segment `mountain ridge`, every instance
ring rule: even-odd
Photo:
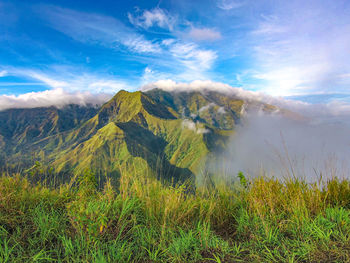
[[[133,169],[140,173],[151,173],[159,176],[166,174],[169,180],[176,178],[180,180],[193,178],[202,160],[208,153],[223,150],[228,139],[234,131],[235,126],[240,123],[242,115],[246,110],[257,109],[271,113],[279,109],[275,106],[255,101],[246,101],[237,97],[232,97],[213,91],[204,93],[198,92],[171,92],[156,89],[145,92],[139,91],[134,92],[120,91],[111,99],[99,108],[71,106],[67,108],[59,109],[53,107],[32,109],[16,109],[17,115],[13,116],[13,110],[0,111],[0,153],[4,156],[7,163],[14,165],[19,163],[25,167],[29,168],[34,161],[42,162],[46,167],[51,167],[55,173],[66,174],[79,174],[88,169],[101,176],[113,175],[118,176],[122,170],[128,170]],[[8,122],[13,126],[6,126]]]

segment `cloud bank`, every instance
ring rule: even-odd
[[[55,106],[59,108],[71,104],[77,104],[83,106],[90,104],[95,105],[100,105],[107,101],[111,98],[111,94],[93,94],[89,92],[76,92],[72,93],[66,91],[61,88],[56,89],[43,91],[41,92],[34,92],[23,94],[17,96],[13,95],[0,95],[0,110],[3,110],[15,108],[29,108],[46,107]]]
[[[110,79],[98,78],[88,75],[82,76],[78,79],[73,79],[68,82],[46,75],[41,72],[22,72],[22,74],[29,74],[30,77],[41,81],[50,88],[50,90],[28,93],[16,96],[14,95],[0,95],[0,110],[11,108],[25,108],[51,106],[60,106],[72,103],[83,105],[89,103],[96,104],[100,104],[104,102],[121,89],[128,90],[138,90],[121,82]],[[257,101],[270,104],[281,108],[290,110],[309,118],[315,123],[322,123],[326,122],[339,123],[339,122],[346,123],[350,126],[350,103],[340,100],[333,100],[324,104],[312,104],[295,100],[289,100],[282,97],[276,97],[268,95],[262,92],[251,91],[238,87],[233,87],[224,83],[207,80],[198,80],[190,82],[177,82],[170,79],[166,79],[145,84],[139,88],[142,92],[157,88],[169,92],[193,92],[193,91],[206,93],[212,91],[218,92],[248,101]]]
[[[289,100],[282,97],[272,96],[261,92],[245,90],[245,89],[238,87],[233,87],[224,83],[207,80],[206,81],[198,80],[187,83],[173,81],[173,80],[168,79],[166,80],[161,80],[151,83],[146,84],[141,87],[141,90],[145,91],[157,88],[170,92],[194,92],[192,91],[203,92],[214,91],[246,100],[257,101],[270,104],[285,109],[302,114],[304,116],[312,118],[316,122],[347,122],[350,126],[350,104],[340,100],[333,100],[324,104],[312,104],[295,100]]]
[[[252,114],[245,117],[244,124],[236,128],[236,134],[232,136],[231,141],[227,146],[227,150],[216,157],[207,167],[208,171],[221,175],[225,179],[236,179],[239,171],[252,178],[260,176],[276,177],[282,179],[289,179],[293,177],[306,179],[309,182],[316,182],[321,176],[323,181],[336,176],[339,178],[349,178],[350,166],[350,127],[340,123],[321,123],[315,124],[302,122],[298,122],[275,115]]]
[[[147,91],[155,88],[170,92],[188,92],[199,91],[197,92],[215,91],[227,94],[234,95],[245,98],[249,98],[257,100],[262,94],[258,92],[254,92],[245,90],[241,88],[236,88],[224,83],[211,81],[212,80],[197,80],[190,82],[176,82],[170,79],[161,80],[151,83],[146,84],[140,88],[142,90]]]

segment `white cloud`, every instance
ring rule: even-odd
[[[176,42],[170,46],[170,51],[172,55],[188,68],[194,71],[202,71],[207,70],[211,67],[217,56],[216,52],[211,50],[201,49],[194,43],[186,43]]]
[[[94,91],[94,93],[115,93],[120,90],[122,89],[126,89],[128,88],[126,84],[117,81],[111,80],[95,80],[88,84],[87,85],[87,89],[85,90]],[[89,82],[86,80],[82,80],[87,82]]]
[[[340,78],[350,78],[350,73],[344,73],[346,74],[341,74],[337,76]]]
[[[157,88],[169,92],[191,92],[195,91],[205,93],[212,91],[220,92],[226,95],[235,97],[249,101],[257,101],[277,106],[284,109],[288,109],[292,111],[319,121],[328,120],[346,122],[350,123],[350,104],[343,101],[335,101],[325,104],[319,104],[315,105],[300,101],[292,100],[288,100],[282,97],[275,97],[262,92],[250,91],[235,87],[230,86],[230,85],[218,82],[197,80],[188,83],[178,82],[168,79],[166,80],[162,80],[144,85],[140,90],[145,91]]]
[[[218,112],[218,113],[222,114],[226,114],[226,111],[224,107],[219,107]]]
[[[50,77],[44,74],[29,70],[28,71],[24,70],[25,71],[18,71],[16,72],[20,74],[18,75],[23,75],[37,80],[41,81],[47,85],[52,88],[67,88],[69,87],[69,83],[65,81],[58,80]]]
[[[141,85],[145,85],[148,83],[152,83],[160,79],[165,79],[170,77],[170,74],[168,73],[160,72],[156,70],[155,70],[149,66],[147,66],[144,70],[143,74],[141,78]]]
[[[41,82],[0,82],[0,86],[4,87],[13,86],[46,86],[46,84]]]
[[[148,40],[144,36],[137,33],[130,28],[127,27],[118,20],[112,17],[89,13],[80,12],[62,8],[50,6],[52,7],[43,7],[38,10],[45,19],[50,22],[50,25],[57,30],[67,35],[80,42],[102,45],[112,49],[118,49],[120,45],[126,46],[131,51],[139,53],[160,53],[160,48],[158,44]]]
[[[208,133],[211,131],[207,129],[203,126],[204,125],[197,122],[198,123],[196,123],[191,120],[187,119],[186,119],[182,121],[182,127],[193,131],[194,132],[198,134],[203,134]]]
[[[133,16],[132,14],[128,13],[129,22],[138,27],[140,27],[146,29],[151,28],[149,27],[157,26],[161,28],[167,29],[171,32],[173,30],[176,22],[176,18],[169,14],[166,10],[159,8],[155,8],[151,10],[144,10],[144,12],[139,16]]]
[[[201,113],[211,109],[212,108],[217,107],[217,113],[221,114],[225,114],[226,112],[224,107],[218,107],[219,106],[217,104],[213,103],[209,103],[208,105],[201,107],[198,111],[198,113]]]
[[[244,5],[246,1],[242,0],[220,0],[217,2],[217,6],[222,9],[225,10],[229,10],[241,7]]]
[[[1,72],[0,70],[0,77],[4,77],[8,75],[8,72],[6,70],[2,70]]]
[[[77,74],[71,69],[65,69],[64,67],[59,70],[47,72],[39,71],[28,69],[8,68],[7,73],[8,75],[20,77],[29,80],[35,80],[41,82],[7,83],[5,84],[22,85],[37,85],[45,86],[50,89],[44,91],[27,93],[16,96],[14,95],[0,95],[0,110],[12,108],[23,108],[46,107],[52,106],[61,107],[70,104],[86,105],[87,104],[102,104],[112,97],[115,93],[122,89],[128,89],[128,85],[122,81],[115,80],[110,77],[96,75],[84,73]]]
[[[240,171],[251,177],[264,175],[276,177],[282,180],[288,179],[292,176],[314,183],[322,179],[323,182],[335,176],[339,178],[349,178],[350,148],[350,127],[339,123],[314,123],[296,122],[292,120],[275,115],[265,114],[254,115],[256,114],[246,116],[244,125],[237,127],[235,135],[226,146],[226,150],[223,154],[212,160],[215,164],[206,165],[213,171],[227,176],[236,175]]]
[[[331,115],[336,116],[349,116],[350,114],[350,103],[344,101],[338,100],[334,100],[326,104],[326,109],[323,109],[323,111],[327,111],[331,113]],[[322,109],[321,110],[322,112]]]
[[[317,1],[301,1],[277,2],[269,8],[269,15],[261,15],[258,24],[256,18],[253,22],[255,26],[246,42],[250,42],[252,46],[252,54],[255,62],[253,66],[258,73],[251,76],[263,81],[258,88],[272,95],[296,95],[304,93],[337,92],[343,93],[347,91],[350,84],[350,79],[343,78],[350,70],[350,55],[349,51],[350,41],[350,19],[348,12],[344,10],[340,1],[326,1],[322,4]],[[262,13],[260,9],[254,11]]]
[[[160,75],[162,78],[167,77],[175,78],[176,76],[180,80],[185,80],[204,79],[209,77],[208,73],[218,56],[216,51],[207,48],[203,48],[192,42],[185,42],[176,37],[165,39],[156,38],[152,40],[147,40],[145,36],[139,33],[134,29],[126,26],[118,20],[112,17],[92,13],[78,12],[73,10],[50,6],[42,6],[39,10],[41,14],[49,23],[49,25],[55,29],[80,42],[96,45],[101,45],[111,49],[122,50],[126,48],[133,53],[138,53],[143,56],[134,58],[155,68],[154,72],[167,72]],[[176,19],[163,9],[157,8],[151,10],[142,12],[142,15],[135,17],[129,14],[129,18],[135,25],[145,28],[156,26],[165,28],[172,30],[176,24]],[[205,39],[212,39],[220,37],[220,33],[216,32],[212,29],[195,29],[193,33],[195,37]],[[61,86],[63,83],[56,83]],[[154,78],[157,74],[152,74]],[[49,85],[53,86],[54,82]]]
[[[277,106],[284,108],[290,109],[294,111],[301,111],[305,112],[307,109],[312,108],[310,104],[298,101],[288,100],[281,97],[275,97],[262,92],[254,91],[249,91],[239,87],[233,87],[229,85],[224,83],[207,80],[196,80],[188,83],[182,82],[176,82],[170,79],[161,80],[141,86],[141,91],[146,91],[154,89],[160,89],[169,92],[194,92],[192,91],[200,92],[205,94],[212,91],[221,93],[230,96],[234,97],[248,101],[255,101],[262,102]],[[220,110],[222,114],[224,109]]]
[[[221,33],[213,29],[209,28],[200,28],[192,27],[189,33],[188,32],[189,37],[195,40],[202,41],[206,41],[204,40],[211,41],[217,40],[222,38]]]
[[[203,134],[210,133],[210,130],[207,129],[202,127],[198,127],[200,128],[197,128],[196,133],[199,134]]]
[[[162,79],[174,79],[178,81],[190,81],[198,79],[208,79],[210,76],[210,71],[217,57],[217,55],[215,51],[208,49],[200,48],[197,44],[190,42],[185,42],[173,39],[164,39],[161,44],[163,48],[163,54],[147,61],[148,65],[143,73],[141,79],[143,84],[156,81]]]
[[[196,130],[196,125],[192,120],[186,119],[184,120],[183,120],[182,124],[183,128],[186,128],[191,130],[194,131]]]
[[[111,76],[97,75],[89,73],[79,72],[74,72],[77,70],[69,67],[67,69],[63,66],[59,67],[59,68],[48,71],[41,71],[30,69],[24,69],[12,68],[8,69],[8,75],[18,76],[26,79],[40,81],[39,83],[35,83],[27,82],[36,85],[44,85],[50,88],[55,89],[63,89],[67,91],[79,91],[77,92],[85,91],[93,93],[115,93],[120,90],[123,89],[127,90],[130,87],[124,81],[115,79]]]
[[[167,46],[169,46],[176,42],[176,40],[171,38],[169,39],[165,39],[161,41],[162,45]]]
[[[207,105],[202,107],[197,111],[200,113],[201,113],[208,110],[213,107],[218,106],[214,103],[210,103]]]
[[[202,92],[214,91],[234,96],[240,97],[245,99],[258,100],[267,99],[272,97],[259,92],[248,91],[241,88],[231,86],[227,84],[219,82],[215,82],[208,80],[196,80],[188,83],[182,82],[176,82],[170,79],[165,80],[161,80],[151,83],[149,83],[140,88],[142,90],[147,91],[156,88],[161,89],[165,91],[172,92],[191,92],[195,91]]]
[[[151,68],[147,67],[146,67],[144,71],[146,73],[152,73],[153,72]]]
[[[122,43],[128,47],[131,50],[138,53],[160,53],[161,51],[160,46],[156,43],[150,41],[146,41],[143,36],[132,36],[123,40]]]
[[[24,108],[47,107],[51,106],[62,107],[71,104],[85,105],[90,104],[96,105],[96,104],[100,105],[110,99],[111,95],[102,93],[98,94],[93,94],[89,92],[76,92],[72,93],[68,92],[61,88],[56,88],[56,89],[39,92],[34,92],[23,94],[17,96],[13,95],[0,95],[0,110],[3,110],[13,108]]]
[[[284,96],[301,95],[309,92],[310,87],[308,87],[312,81],[316,81],[318,77],[321,73],[326,71],[323,64],[318,65],[313,65],[308,68],[292,67],[286,66],[279,69],[273,69],[269,71],[264,72],[253,75],[254,78],[264,80],[268,82],[268,86],[264,88],[264,92],[274,96]]]
[[[287,30],[287,28],[276,23],[266,22],[261,22],[256,30],[253,31],[253,34],[269,35],[281,33],[285,33]]]

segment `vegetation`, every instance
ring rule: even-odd
[[[87,168],[100,176],[118,177],[120,166],[127,166],[131,163],[140,169],[145,167],[154,171],[159,167],[157,160],[160,155],[162,159],[162,167],[175,177],[191,177],[197,170],[201,160],[210,152],[216,152],[224,147],[234,128],[240,121],[241,113],[250,109],[261,109],[266,112],[274,112],[277,108],[260,102],[248,101],[216,92],[206,94],[198,92],[181,92],[171,93],[160,90],[153,90],[146,92],[134,92],[120,91],[111,100],[99,107],[89,105],[85,107],[74,105],[69,105],[60,109],[54,107],[25,109],[11,109],[0,112],[0,171],[23,174],[34,165],[36,161],[54,169],[53,173],[68,174],[74,176],[80,174]]]
[[[335,179],[310,185],[301,179],[280,180],[260,177],[250,181],[241,171],[231,182],[220,183],[220,176],[196,176],[204,157],[224,149],[237,124],[241,122],[241,114],[247,110],[262,110],[266,112],[274,112],[278,109],[271,105],[241,99],[214,92],[186,92],[170,93],[159,90],[153,90],[145,93],[121,91],[101,107],[83,107],[71,105],[61,109],[47,108],[6,110],[0,113],[0,170],[5,173],[0,178],[0,262],[273,262],[334,262],[350,261],[350,181]],[[291,118],[296,116],[280,109],[281,114]]]
[[[281,181],[262,177],[249,181],[241,172],[235,184],[212,185],[195,189],[186,183],[177,186],[167,185],[149,176],[128,175],[123,172],[117,188],[108,180],[102,189],[98,190],[95,176],[87,170],[83,175],[76,178],[71,182],[54,188],[39,182],[34,184],[19,175],[0,177],[0,262],[344,262],[350,260],[350,181],[333,179],[323,183],[309,184],[297,179]]]

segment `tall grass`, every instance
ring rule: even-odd
[[[189,183],[177,184],[163,183],[149,176],[134,175],[123,173],[117,188],[108,180],[103,189],[99,191],[94,176],[90,173],[86,173],[71,184],[64,184],[55,189],[40,185],[40,183],[33,184],[19,175],[0,177],[0,262],[255,262],[350,262],[350,183],[346,180],[332,179],[322,184],[309,184],[297,178],[282,181],[272,178],[259,177],[249,181],[240,173],[240,185],[233,187],[227,184],[204,186],[194,189]]]

